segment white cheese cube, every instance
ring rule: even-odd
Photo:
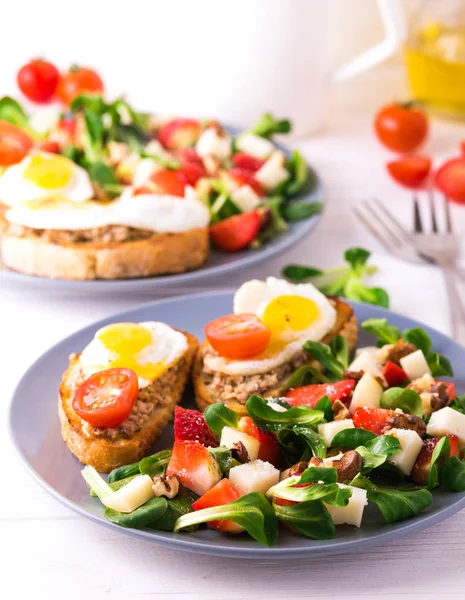
[[[221,160],[228,158],[231,154],[232,150],[232,144],[230,136],[226,133],[220,134],[213,128],[207,128],[201,135],[196,144],[196,151],[200,157],[213,156]]]
[[[416,431],[411,430],[394,428],[387,432],[386,435],[391,435],[399,440],[402,450],[389,458],[388,461],[398,467],[406,475],[410,475],[423,443],[422,439]]]
[[[400,359],[400,364],[402,368],[406,373],[408,375],[409,379],[413,379],[421,377],[426,374],[431,375],[431,371],[427,363],[425,356],[421,350],[418,350]]]
[[[374,376],[366,371],[356,386],[353,394],[350,406],[350,412],[353,413],[357,407],[361,406],[375,408],[380,408],[380,400],[383,393],[383,389],[379,382],[374,377]]]
[[[336,434],[343,430],[347,429],[354,428],[354,424],[352,419],[344,419],[342,420],[334,421],[318,425],[318,432],[323,438],[327,447],[330,447],[332,440]]]
[[[338,487],[351,489],[352,493],[348,503],[345,507],[338,507],[325,505],[335,525],[346,524],[353,525],[357,527],[360,527],[363,515],[364,508],[367,504],[367,494],[366,490],[338,483]]]
[[[236,149],[260,159],[266,159],[271,155],[275,148],[274,144],[270,141],[253,133],[245,132],[237,136],[235,143]]]
[[[427,434],[434,437],[441,437],[447,435],[455,435],[459,438],[459,443],[461,447],[465,446],[465,415],[449,407],[445,407],[433,413],[427,425]]]
[[[153,173],[161,169],[160,165],[154,159],[148,158],[144,158],[139,161],[136,166],[134,170],[133,181],[133,186],[138,187],[142,186],[148,182]]]
[[[240,465],[231,469],[229,475],[230,481],[243,495],[254,492],[260,492],[264,494],[274,485],[278,484],[280,477],[280,471],[268,462],[256,460],[251,462]]]
[[[50,107],[48,108],[43,108],[35,112],[33,112],[29,118],[29,123],[30,127],[38,133],[42,135],[47,133],[58,124],[60,118],[61,112],[60,110],[54,107]]]
[[[152,489],[153,483],[152,478],[148,475],[141,475],[135,477],[125,485],[118,490],[103,498],[102,503],[106,506],[114,510],[125,513],[130,513],[142,505],[155,495]]]
[[[274,189],[289,178],[289,173],[284,166],[285,162],[285,157],[283,153],[279,151],[275,151],[270,157],[256,173],[255,178],[263,187],[265,190],[270,191]]]
[[[243,212],[250,211],[254,209],[260,204],[261,200],[259,196],[255,192],[249,185],[244,185],[237,188],[231,193],[231,197],[235,205]]]
[[[250,460],[253,461],[257,459],[260,445],[259,441],[249,435],[231,427],[225,426],[223,429],[221,434],[220,445],[229,449],[233,448],[234,444],[241,442],[245,447],[248,453]]]
[[[349,371],[363,371],[372,375],[376,377],[380,377],[383,381],[384,379],[383,373],[381,367],[376,358],[376,348],[373,349],[368,347],[356,355],[355,359],[351,363],[348,368]]]

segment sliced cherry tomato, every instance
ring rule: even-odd
[[[253,156],[244,152],[238,152],[232,156],[232,163],[236,168],[254,173],[260,169],[263,165],[265,161],[262,159]]]
[[[128,417],[137,399],[139,390],[138,379],[136,373],[130,369],[124,368],[113,368],[92,374],[86,381],[77,388],[72,403],[73,408],[80,417],[95,427],[104,428],[116,427]]]
[[[181,171],[177,170],[177,171],[165,169],[156,172],[151,176],[150,181],[154,184],[156,193],[182,197],[184,196],[185,187],[188,182],[186,176]]]
[[[58,97],[64,105],[69,106],[75,97],[81,94],[103,94],[104,90],[104,85],[102,80],[95,70],[88,68],[76,66],[72,66],[67,73],[64,74],[59,81],[56,92]]]
[[[260,183],[255,179],[254,174],[250,171],[237,168],[228,170],[227,174],[238,186],[249,185],[255,192],[260,197],[264,195],[264,190]]]
[[[193,511],[195,511],[227,504],[233,502],[242,496],[241,492],[227,479],[225,478],[218,482],[215,486],[210,489],[192,504]],[[209,521],[207,525],[220,531],[232,534],[241,532],[245,529],[235,522],[228,520]]]
[[[158,132],[158,139],[168,149],[173,150],[190,147],[194,145],[200,136],[201,132],[201,127],[199,122],[195,120],[186,118],[177,118],[161,126]]]
[[[20,162],[28,153],[34,145],[32,138],[25,132],[21,129],[6,121],[0,120],[0,166],[9,166]]]
[[[235,252],[246,248],[255,238],[259,233],[262,223],[262,219],[258,211],[251,211],[239,215],[235,215],[224,220],[210,227],[210,236],[213,243],[216,247],[225,252]]]
[[[460,203],[465,203],[465,157],[458,157],[447,161],[439,168],[435,175],[435,183],[437,187],[446,197],[455,202]]]
[[[243,314],[233,314],[219,318],[209,323],[205,328],[205,334],[212,347],[221,355],[233,359],[246,359],[254,357],[262,353],[267,347],[269,343],[271,335],[270,331],[260,320],[256,315],[245,313]]]
[[[388,361],[383,369],[383,374],[387,382],[390,387],[394,387],[399,386],[406,382],[409,379],[407,373],[399,366],[392,361]]]
[[[387,163],[387,170],[396,182],[408,188],[413,189],[419,188],[426,181],[431,169],[431,159],[425,156],[413,155],[403,157],[399,160]]]
[[[388,425],[388,418],[395,412],[387,409],[364,407],[357,407],[352,416],[355,427],[368,430],[378,435],[382,435]]]
[[[338,400],[344,402],[349,399],[352,392],[355,386],[355,381],[349,379],[333,383],[325,384],[319,384],[309,385],[291,389],[287,391],[285,396],[291,406],[304,405],[314,407],[321,398],[327,396],[331,402]]]
[[[422,111],[407,104],[394,103],[385,106],[379,111],[375,117],[374,126],[377,137],[385,146],[391,150],[403,153],[415,151],[424,141],[427,136],[429,127],[427,118]]]
[[[53,140],[42,140],[37,142],[36,141],[35,148],[36,148],[41,151],[51,153],[59,154],[60,152],[60,148],[59,143]]]
[[[18,86],[23,94],[30,100],[37,103],[45,103],[51,100],[55,92],[60,76],[58,69],[50,62],[40,59],[34,59],[25,65],[18,71],[17,78]]]

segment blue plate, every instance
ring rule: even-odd
[[[261,263],[281,254],[301,240],[315,228],[321,218],[322,212],[307,219],[289,224],[289,230],[278,235],[258,249],[249,249],[234,253],[220,253],[213,248],[206,263],[199,269],[180,274],[131,279],[78,281],[59,279],[51,279],[23,274],[7,269],[1,272],[0,276],[14,284],[26,285],[39,288],[43,290],[86,293],[140,292],[163,289],[169,285],[180,286],[197,282],[203,284],[206,278],[220,276]],[[307,188],[296,198],[295,202],[323,202],[322,188],[318,177],[314,170],[309,167],[309,180]],[[286,148],[276,144],[288,157],[290,153]],[[229,132],[233,134],[239,132],[236,128],[228,127]]]
[[[386,525],[374,505],[366,508],[362,528],[343,526],[337,527],[337,537],[331,540],[317,541],[293,534],[286,530],[281,530],[278,544],[269,548],[260,545],[248,536],[228,537],[211,530],[202,530],[194,534],[124,529],[105,520],[101,503],[95,498],[91,498],[80,473],[82,466],[68,450],[61,438],[57,412],[57,392],[62,374],[66,368],[69,354],[82,349],[93,336],[97,329],[110,322],[159,320],[203,338],[204,323],[232,311],[233,292],[216,292],[185,296],[156,302],[119,314],[98,322],[75,333],[53,347],[34,363],[22,378],[14,394],[10,409],[10,425],[12,440],[23,463],[41,486],[58,500],[81,515],[120,532],[175,549],[215,555],[250,558],[290,558],[355,551],[368,546],[385,543],[414,531],[426,528],[448,517],[465,507],[465,494],[434,492],[434,504],[416,518],[391,525]],[[435,349],[450,359],[456,371],[455,381],[459,392],[465,391],[465,349],[444,335],[425,327],[432,340]],[[386,317],[393,324],[401,328],[410,328],[421,325],[410,319],[380,308],[354,303],[357,318],[361,321],[370,317]],[[168,447],[172,440],[172,427],[168,427],[161,439],[156,442],[155,450]],[[360,337],[362,346],[369,343],[369,337],[364,334]],[[192,403],[192,398],[185,397],[185,405]]]

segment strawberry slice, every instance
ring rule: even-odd
[[[241,497],[241,493],[228,479],[224,478],[192,504],[193,511],[195,511],[231,503]],[[232,534],[241,533],[245,528],[230,520],[220,520],[216,521],[211,521],[206,524],[219,531]]]
[[[202,160],[194,148],[183,148],[176,151],[175,154],[176,158],[183,164],[188,163],[197,163],[201,165],[203,164]]]
[[[194,145],[200,136],[201,132],[201,127],[199,122],[193,119],[179,118],[171,121],[161,126],[160,130],[158,132],[158,138],[162,145],[171,150],[175,150],[190,147]]]
[[[166,471],[167,475],[177,475],[182,485],[191,490],[200,496],[213,487],[222,477],[221,471],[216,460],[200,442],[192,440],[180,440],[174,442],[171,457]]]
[[[423,446],[418,456],[411,473],[411,476],[414,482],[420,485],[427,485],[431,467],[431,461],[433,452],[436,446],[442,438],[438,437],[434,437],[426,440],[423,442]],[[450,452],[449,456],[456,456],[460,457],[460,451],[458,437],[454,435],[449,435],[450,447]]]
[[[248,170],[243,169],[239,168],[233,168],[228,171],[226,175],[228,177],[239,187],[245,185],[249,185],[254,191],[260,197],[264,196],[264,192],[263,188],[259,182],[254,178],[254,173]]]
[[[262,432],[250,417],[242,417],[239,421],[239,429],[257,440],[260,444],[258,456],[258,459],[268,462],[275,466],[276,468],[280,468],[282,458],[281,453],[281,447],[271,432]]]
[[[150,181],[153,185],[153,192],[151,193],[163,194],[182,197],[184,196],[185,187],[188,182],[186,177],[182,171],[178,170],[172,170],[164,169],[151,174]]]
[[[263,165],[265,161],[263,159],[257,158],[251,155],[244,152],[237,152],[232,158],[232,162],[235,167],[244,171],[249,171],[252,173],[254,173],[260,169]]]
[[[210,236],[213,243],[217,248],[225,252],[233,252],[241,250],[245,248],[253,241],[260,231],[262,224],[262,217],[258,211],[251,211],[245,213],[227,218],[210,227]]]
[[[174,435],[175,441],[184,440],[195,440],[207,447],[218,447],[218,438],[211,430],[206,423],[203,414],[196,410],[186,409],[180,406],[176,406],[174,416]]]
[[[446,390],[448,395],[449,401],[450,402],[457,397],[456,388],[454,383],[453,382],[449,382],[439,381],[438,379],[437,383],[442,383],[446,386]]]
[[[296,388],[292,388],[287,391],[285,397],[288,402],[291,406],[302,405],[306,405],[313,408],[321,398],[327,395],[331,402],[338,400],[344,402],[349,399],[356,383],[354,380],[349,379],[334,383],[309,385]]]
[[[399,366],[392,361],[388,361],[383,369],[383,374],[387,382],[390,387],[394,387],[399,386],[403,384],[409,379],[407,373]]]
[[[382,435],[388,425],[388,420],[390,416],[394,414],[394,411],[386,409],[365,407],[357,407],[352,415],[352,419],[356,428],[362,428],[372,432],[378,435]]]
[[[206,174],[205,170],[202,164],[193,161],[191,162],[186,162],[181,166],[180,171],[183,175],[187,183],[192,186],[195,186],[198,180],[205,176]]]

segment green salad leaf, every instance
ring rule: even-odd
[[[337,380],[343,379],[345,370],[344,364],[339,361],[334,355],[331,347],[320,342],[308,341],[303,344],[303,349],[322,365],[328,371],[337,378]]]
[[[258,427],[266,431],[278,431],[285,427],[297,425],[312,425],[321,422],[324,418],[324,414],[322,411],[313,409],[303,405],[292,407],[282,412],[275,411],[262,397],[253,395],[249,398],[246,404],[247,411]]]
[[[300,387],[317,383],[329,383],[330,379],[318,368],[310,365],[304,365],[296,370],[289,378],[286,383],[285,390],[296,387]]]
[[[208,448],[209,453],[216,459],[224,476],[228,478],[230,469],[241,464],[241,463],[232,457],[232,452],[227,448],[223,446],[220,446],[215,448]]]
[[[326,457],[326,446],[323,437],[320,435],[310,427],[308,427],[301,425],[294,425],[292,429],[297,435],[302,437],[305,441],[312,452],[313,456],[324,458]]]
[[[215,520],[231,520],[244,527],[251,536],[262,544],[269,546],[276,542],[278,535],[278,522],[274,509],[262,493],[254,492],[248,494],[229,504],[205,509],[186,514],[178,518],[175,524],[174,531],[176,532],[187,527]]]
[[[465,414],[465,393],[464,395],[457,397],[450,402],[449,407],[463,414]]]
[[[343,336],[337,335],[333,337],[330,343],[331,352],[338,362],[343,365],[344,369],[347,370],[349,363],[349,352],[347,340]]]
[[[393,436],[384,435],[382,436],[375,437],[365,442],[365,444],[357,447],[355,449],[362,457],[362,473],[365,474],[383,465],[389,457],[401,451],[402,447],[398,439]]]
[[[296,195],[304,189],[309,193],[316,187],[316,177],[313,171],[310,171],[304,158],[297,150],[291,152],[290,157],[287,162],[286,167],[290,174],[290,178],[285,182],[283,191],[286,196],[289,197]]]
[[[171,450],[163,450],[153,455],[146,457],[140,461],[139,466],[141,474],[146,474],[151,476],[152,478],[156,476],[163,475],[165,472],[171,457]]]
[[[285,479],[269,489],[266,495],[271,498],[279,498],[299,502],[319,500],[324,502],[329,505],[342,507],[347,505],[352,494],[349,488],[340,487],[337,483],[337,472],[335,468],[317,467],[308,467],[301,476],[294,476]],[[313,484],[302,487],[295,487],[296,485],[307,484]]]
[[[361,326],[364,331],[377,337],[378,339],[378,346],[380,347],[387,344],[395,344],[401,337],[401,331],[396,327],[388,323],[386,318],[371,318],[361,323]]]
[[[172,499],[167,499],[167,509],[157,520],[146,525],[148,528],[157,530],[168,531],[173,531],[176,521],[182,516],[192,512],[192,502],[196,500],[197,496],[191,492],[183,497],[176,497]],[[198,528],[194,525],[186,530],[192,532]]]
[[[337,433],[333,438],[330,446],[345,449],[355,449],[359,446],[364,446],[369,441],[376,438],[376,434],[362,428],[352,428],[348,429],[345,429]]]
[[[107,507],[104,513],[105,517],[110,521],[124,527],[139,529],[157,521],[166,512],[168,505],[167,500],[163,497],[153,497],[144,504],[130,513],[124,513],[111,509]]]
[[[320,540],[334,538],[336,535],[336,528],[332,519],[328,511],[321,500],[314,501],[310,500],[289,506],[282,506],[276,503],[273,504],[277,518],[282,522],[292,527],[307,537]]]
[[[450,440],[446,435],[437,443],[433,451],[431,458],[430,470],[427,488],[432,489],[439,485],[440,481],[439,474],[440,476],[440,471],[449,457],[450,453]]]
[[[265,138],[269,138],[276,134],[285,134],[290,132],[292,128],[291,122],[287,119],[281,120],[276,119],[271,113],[265,113],[257,123],[250,130],[250,132]]]
[[[207,424],[210,429],[219,436],[221,435],[222,429],[226,426],[237,428],[238,424],[238,416],[236,412],[230,409],[223,403],[216,403],[208,406],[204,413],[204,417]]]
[[[109,474],[108,481],[110,484],[140,474],[140,461],[127,465],[113,469]]]
[[[6,121],[16,126],[30,134],[34,138],[39,138],[40,136],[30,127],[29,118],[21,105],[14,99],[8,96],[5,96],[0,99],[0,120]]]
[[[327,421],[332,421],[333,419],[332,404],[328,397],[329,396],[323,396],[316,404],[314,408],[316,410],[324,412],[324,419]]]
[[[415,390],[397,387],[392,387],[385,391],[384,392],[381,398],[380,403],[381,408],[394,410],[398,408],[404,412],[413,415],[422,416],[422,400],[419,394]]]
[[[447,376],[451,377],[454,375],[452,367],[450,361],[446,357],[435,352],[430,352],[426,357],[428,365],[431,371],[432,377]]]
[[[414,345],[418,349],[422,351],[426,357],[429,354],[432,348],[432,343],[429,337],[423,329],[419,328],[414,328],[409,330],[405,330],[402,335],[405,341]]]
[[[285,220],[289,222],[295,222],[306,219],[320,213],[323,209],[323,204],[319,202],[305,202],[293,201],[291,202],[285,203],[282,209],[282,213]]]
[[[465,492],[465,462],[461,460],[456,456],[451,456],[446,462],[442,470],[442,483],[447,490],[454,492]]]

